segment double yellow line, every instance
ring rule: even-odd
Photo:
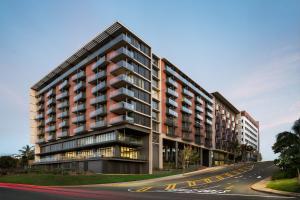
[[[146,187],[142,188],[138,190],[135,191],[137,192],[144,192],[149,190],[153,187]]]
[[[166,188],[164,189],[167,190],[174,190],[176,188],[176,184],[175,183],[173,184],[168,184]]]

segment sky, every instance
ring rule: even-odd
[[[202,86],[209,92],[219,91],[240,110],[246,110],[256,119],[260,121],[261,149],[264,161],[276,158],[273,153],[271,147],[275,140],[275,136],[280,132],[291,129],[293,122],[300,117],[300,0],[248,0],[242,1],[236,0],[182,1],[160,0],[98,1],[56,0],[47,1],[31,0],[24,1],[12,0],[0,0],[0,7],[0,123],[0,154],[8,154],[17,153],[18,149],[30,142],[29,115],[29,88],[45,75],[60,64],[95,36],[116,21],[121,22],[148,43],[156,54],[169,60]]]

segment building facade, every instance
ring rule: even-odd
[[[153,54],[150,46],[122,24],[116,22],[88,43],[37,83],[30,90],[31,135],[32,141],[35,145],[35,165],[47,168],[60,168],[107,173],[152,173],[152,169],[177,168],[181,165],[180,155],[185,145],[190,145],[197,154],[198,158],[195,164],[208,166],[222,164],[218,154],[223,153],[231,154],[228,145],[221,138],[232,141],[236,138],[235,122],[236,118],[236,109],[229,103],[208,92],[182,72],[179,68],[166,59]],[[224,106],[230,114],[230,118],[226,118],[226,128],[228,120],[230,128],[224,132],[216,132],[215,119]]]

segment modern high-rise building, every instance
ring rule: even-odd
[[[239,139],[241,144],[246,144],[251,146],[256,150],[259,152],[259,142],[260,144],[259,135],[259,122],[254,119],[249,113],[245,111],[241,111],[239,115]]]
[[[198,156],[198,165],[212,166],[222,164],[222,157],[232,155],[226,141],[234,141],[236,137],[236,121],[237,109],[218,93],[211,94],[195,82],[169,61],[154,54],[150,46],[122,24],[116,22],[88,43],[33,86],[30,91],[31,117],[31,133],[32,141],[35,145],[35,165],[42,166],[46,168],[60,168],[107,173],[151,173],[153,169],[172,168],[180,167],[181,162],[180,155],[185,145],[191,145]],[[222,119],[224,109],[226,131],[215,130],[215,114]]]

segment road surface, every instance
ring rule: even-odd
[[[161,181],[149,184],[141,184],[136,187],[110,187],[74,187],[62,188],[38,186],[32,186],[0,183],[0,200],[16,200],[20,199],[25,200],[53,200],[51,199],[60,200],[99,199],[108,200],[139,200],[143,199],[150,200],[170,200],[198,199],[209,200],[215,199],[230,200],[246,200],[281,199],[297,199],[293,197],[287,197],[264,193],[251,190],[250,186],[256,182],[271,175],[276,169],[272,162],[259,162],[261,163],[251,164],[245,166],[233,167],[228,167],[208,173],[188,176],[166,181]]]

